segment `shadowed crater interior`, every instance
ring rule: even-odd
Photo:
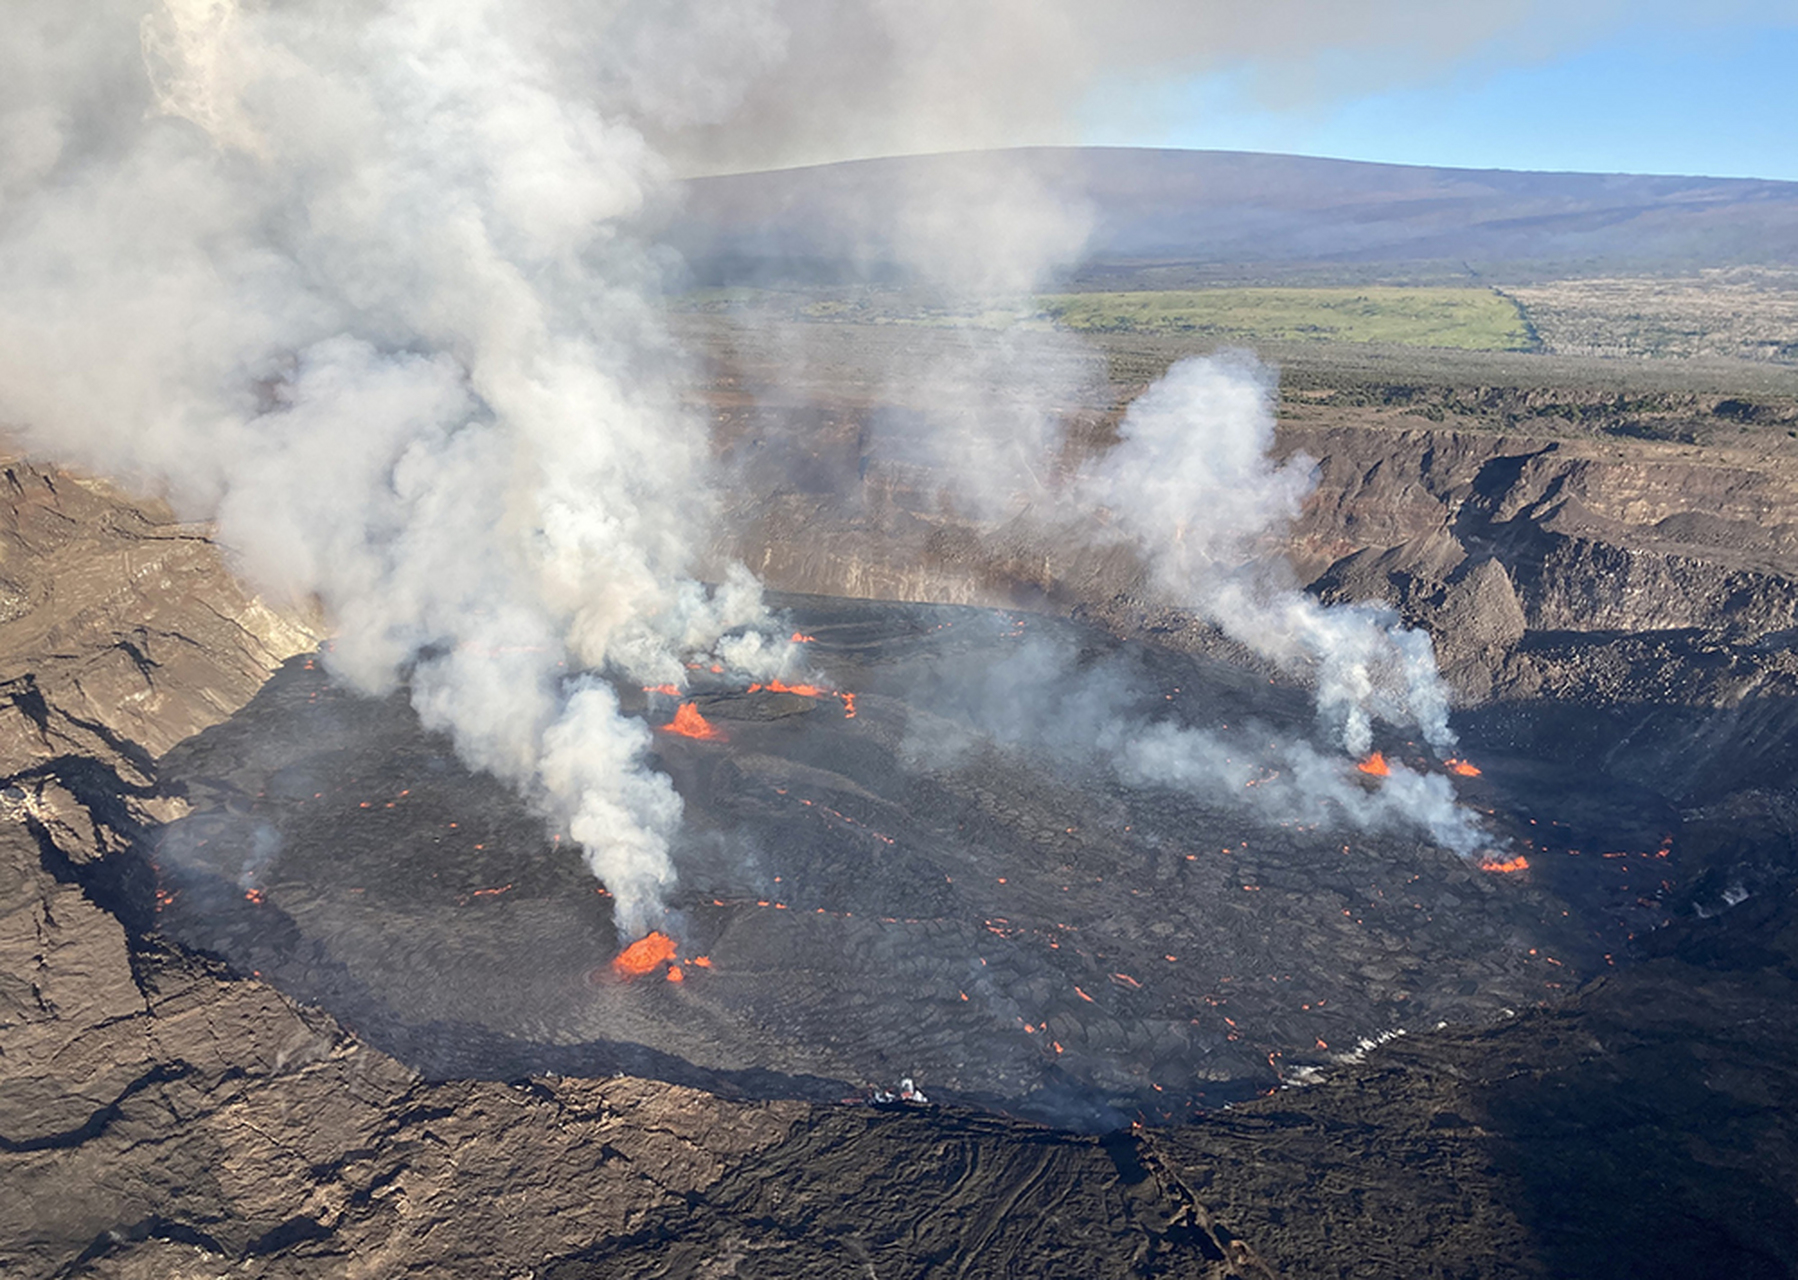
[[[1545,765],[1514,745],[1552,734],[1554,709],[1464,726],[1464,746],[1484,771],[1454,784],[1493,832],[1494,860],[1522,857],[1529,869],[1500,874],[1438,847],[1417,833],[1299,825],[1275,812],[1123,784],[1103,763],[1063,749],[1028,655],[1047,646],[1072,657],[1063,680],[1103,666],[1130,715],[1291,738],[1317,734],[1308,694],[1260,672],[1123,640],[1075,622],[979,609],[797,598],[779,600],[802,633],[821,693],[744,689],[703,671],[684,697],[716,732],[704,740],[667,731],[682,698],[621,688],[625,708],[657,727],[655,766],[669,772],[688,805],[671,920],[683,979],[617,977],[610,898],[580,860],[508,787],[462,766],[445,737],[422,730],[403,692],[375,701],[335,686],[315,659],[293,660],[239,715],[175,748],[162,763],[163,782],[194,806],[155,842],[158,927],[335,1014],[366,1038],[435,1077],[626,1071],[736,1093],[837,1099],[910,1074],[935,1096],[1088,1129],[1186,1115],[1271,1089],[1391,1031],[1505,1019],[1622,957],[1628,935],[1657,923],[1671,814],[1648,792],[1597,771]],[[1382,742],[1389,757],[1440,772],[1416,745]],[[1007,705],[1033,732],[1007,733]]]

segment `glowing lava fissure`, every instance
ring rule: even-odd
[[[627,947],[612,961],[612,969],[618,976],[627,980],[647,976],[663,965],[667,966],[663,976],[670,983],[684,983],[688,967],[710,969],[713,963],[708,955],[695,956],[684,962],[680,961],[678,944],[666,933],[653,931]]]
[[[1490,859],[1480,862],[1480,869],[1487,872],[1501,874],[1509,874],[1528,870],[1530,865],[1526,857],[1522,855],[1517,855],[1505,860]]]
[[[816,699],[836,698],[843,704],[845,720],[856,718],[855,694],[810,683],[792,684],[776,678],[747,685],[743,691],[750,694],[761,692],[784,693]],[[706,721],[692,702],[679,707],[673,722],[660,727],[664,730],[706,740],[723,740],[724,734]],[[684,691],[676,684],[643,685],[643,692],[680,698]]]
[[[751,684],[746,691],[750,693],[761,691],[785,693],[814,698],[835,697],[844,705],[844,719],[856,718],[855,694],[827,688],[812,684],[788,684],[776,678],[763,683]]]
[[[723,741],[727,739],[723,731],[704,718],[693,701],[681,704],[670,723],[660,726],[664,731],[703,741]]]
[[[776,678],[763,683],[755,683],[748,686],[746,692],[752,693],[765,690],[771,692],[782,692],[813,698],[826,696],[828,691],[817,685],[807,684],[790,685]]]
[[[1391,766],[1382,752],[1377,750],[1372,752],[1364,759],[1357,763],[1356,769],[1369,776],[1385,778],[1391,776]],[[1447,772],[1463,777],[1481,777],[1482,771],[1467,760],[1452,757],[1443,761],[1443,765]]]
[[[672,938],[660,932],[652,932],[623,950],[612,962],[614,970],[621,975],[630,977],[641,976],[653,971],[660,964],[673,961],[679,950]]]

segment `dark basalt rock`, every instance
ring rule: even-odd
[[[726,692],[705,694],[693,699],[698,709],[707,719],[730,720],[749,722],[768,722],[811,713],[820,706],[817,698],[784,692],[763,690],[754,692]]]

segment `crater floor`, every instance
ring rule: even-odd
[[[911,1075],[933,1095],[1084,1129],[1184,1116],[1263,1092],[1394,1031],[1502,1022],[1622,957],[1628,933],[1655,922],[1666,816],[1651,797],[1614,779],[1544,767],[1474,725],[1464,744],[1484,773],[1454,780],[1463,802],[1481,810],[1502,858],[1524,857],[1529,870],[1495,874],[1412,833],[1306,827],[1269,811],[1125,785],[1099,761],[1080,762],[1043,735],[994,739],[991,691],[1048,697],[1017,675],[1044,646],[1130,671],[1131,713],[1300,737],[1316,732],[1307,695],[1254,670],[1125,641],[1075,622],[984,609],[784,598],[821,685],[855,698],[697,684],[688,696],[720,736],[700,741],[667,731],[677,699],[626,689],[626,709],[656,725],[657,765],[670,773],[688,806],[669,930],[680,940],[682,980],[617,977],[610,898],[581,863],[506,786],[462,767],[446,739],[422,730],[403,695],[373,701],[336,688],[316,660],[296,658],[238,715],[176,748],[162,763],[163,786],[185,793],[193,812],[162,831],[155,855],[159,929],[325,1007],[372,1042],[436,1077],[627,1071],[737,1093],[829,1099]],[[1415,746],[1393,739],[1387,754],[1438,771]]]

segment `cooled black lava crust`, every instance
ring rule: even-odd
[[[1261,673],[1125,642],[1073,622],[973,609],[798,598],[783,600],[823,684],[856,694],[851,717],[841,698],[697,685],[694,700],[727,740],[701,742],[658,730],[656,766],[671,774],[688,807],[672,926],[688,959],[685,982],[616,979],[608,963],[619,949],[604,888],[508,787],[461,766],[446,738],[423,731],[403,694],[370,701],[334,686],[317,660],[294,660],[238,716],[176,748],[162,764],[164,786],[187,794],[194,813],[162,831],[156,851],[159,927],[330,1010],[368,1039],[435,1076],[627,1071],[735,1092],[839,1098],[909,1074],[931,1093],[1085,1128],[1181,1116],[1262,1091],[1390,1031],[1497,1020],[1553,997],[1623,953],[1626,934],[1655,921],[1657,850],[1669,819],[1648,796],[1611,778],[1542,767],[1476,726],[1465,746],[1485,773],[1456,785],[1529,872],[1497,875],[1413,835],[1282,825],[1275,816],[1122,784],[1098,761],[1071,765],[1065,752],[992,744],[969,719],[966,695],[1046,634],[1087,661],[1130,665],[1141,712],[1299,736],[1314,732],[1308,696]],[[661,726],[674,699],[627,689],[626,709]],[[1421,752],[1394,739],[1387,752],[1422,764]]]

